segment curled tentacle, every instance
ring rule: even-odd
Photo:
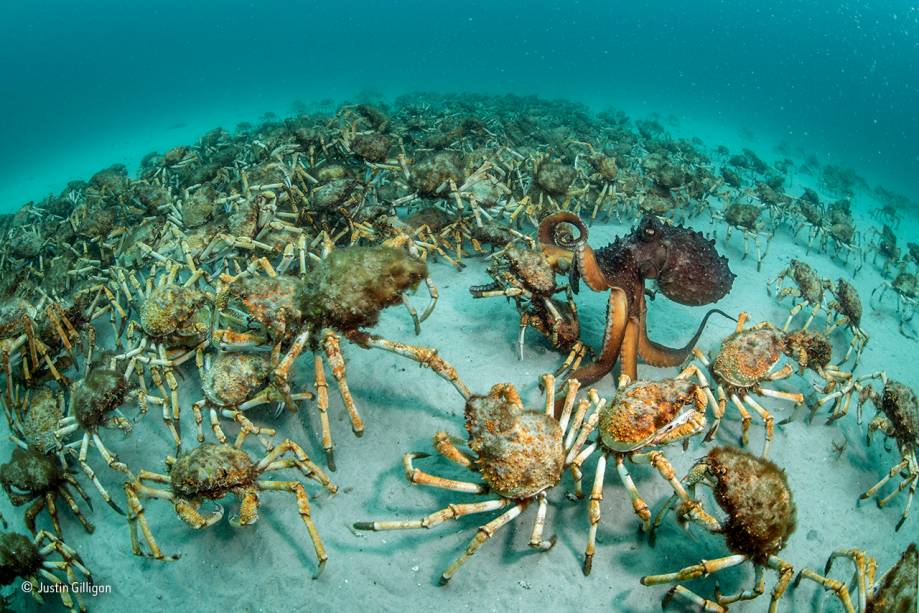
[[[588,286],[595,291],[602,291],[608,289],[610,285],[601,268],[592,249],[587,241],[589,233],[587,228],[578,216],[572,213],[564,211],[546,217],[540,225],[538,236],[542,247],[548,256],[557,255],[560,250],[566,254],[573,254],[575,264],[572,268],[570,277],[572,289],[577,292],[578,278],[583,277]],[[578,235],[563,234],[557,230],[561,224],[570,224],[578,230]]]
[[[650,339],[647,334],[646,319],[646,309],[642,308],[640,316],[638,350],[641,357],[647,364],[657,367],[672,367],[680,365],[689,355],[703,332],[708,320],[711,315],[717,313],[736,322],[735,318],[717,309],[712,309],[707,312],[691,339],[681,348],[673,348],[662,345]]]

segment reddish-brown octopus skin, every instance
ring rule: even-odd
[[[560,480],[564,464],[563,434],[557,421],[543,412],[526,411],[514,387],[509,384],[494,385],[487,396],[473,396],[466,403],[466,426],[469,437],[469,447],[478,455],[477,468],[485,481],[495,493],[507,498],[518,500],[529,498],[557,484]]]
[[[667,226],[650,215],[644,217],[639,224],[629,235],[619,238],[596,252],[597,261],[610,284],[627,289],[631,308],[637,308],[639,295],[643,290],[643,279],[655,279],[662,293],[674,302],[694,306],[708,304],[718,301],[730,291],[735,276],[731,271],[727,260],[716,251],[713,240],[706,239],[701,233],[681,226]]]

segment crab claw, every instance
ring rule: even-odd
[[[204,516],[205,522],[202,527],[209,527],[213,525],[221,520],[224,514],[224,510],[223,506],[217,503],[213,503],[214,505],[214,511],[208,515]]]

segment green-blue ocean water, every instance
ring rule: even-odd
[[[83,2],[4,3],[0,23],[0,210],[10,210],[110,163],[124,160],[132,169],[145,153],[191,140],[212,127],[257,119],[264,111],[287,114],[297,100],[310,103],[368,92],[392,95],[417,90],[533,94],[574,99],[601,109],[611,106],[633,113],[671,115],[721,131],[712,140],[747,134],[771,146],[781,144],[854,169],[872,181],[916,197],[919,132],[917,74],[919,70],[917,7],[907,0],[884,2],[706,1],[689,3],[596,1],[472,2],[271,1],[254,3],[231,0],[224,2]]]
[[[655,119],[673,136],[692,140],[719,171],[730,163],[719,144],[735,154],[747,147],[770,164],[792,159],[782,190],[798,203],[806,187],[816,189],[825,205],[844,196],[821,179],[820,167],[838,168],[852,181],[851,206],[863,252],[861,267],[827,249],[806,247],[810,227],[794,220],[780,225],[759,268],[739,232],[726,240],[723,223],[704,211],[686,222],[713,238],[737,275],[732,291],[715,306],[732,315],[749,311],[751,322],[783,323],[794,298],[776,299],[774,279],[798,257],[827,279],[851,279],[864,302],[863,328],[870,338],[856,376],[881,371],[919,390],[912,304],[887,287],[898,270],[915,275],[908,244],[919,243],[919,6],[905,1],[877,2],[526,2],[173,2],[166,2],[5,3],[0,8],[0,214],[13,213],[117,162],[134,177],[145,155],[195,143],[207,131],[316,112],[333,115],[342,103],[369,102],[394,113],[397,97],[417,92],[533,96],[579,102],[592,112],[619,109],[634,120]],[[238,529],[226,521],[239,507],[229,496],[223,521],[196,532],[180,521],[168,500],[143,500],[148,520],[164,553],[182,557],[164,562],[132,556],[127,520],[107,507],[87,484],[97,531],[89,536],[59,502],[65,536],[109,592],[86,597],[91,612],[180,606],[200,611],[515,610],[550,608],[626,611],[656,611],[667,587],[641,587],[639,578],[729,554],[720,537],[666,522],[654,547],[642,533],[612,460],[608,462],[593,573],[585,578],[580,569],[589,526],[587,500],[575,500],[568,475],[551,493],[546,533],[559,539],[548,554],[527,549],[536,506],[486,544],[446,588],[436,585],[441,571],[465,548],[483,521],[475,516],[418,533],[372,533],[353,530],[354,521],[418,518],[470,496],[408,485],[400,456],[411,449],[431,453],[434,432],[465,438],[463,406],[450,385],[405,360],[342,341],[350,386],[367,428],[363,438],[352,437],[350,420],[329,372],[330,422],[336,445],[335,497],[309,484],[314,519],[329,553],[328,569],[314,582],[315,558],[292,495],[265,492],[258,526]],[[880,575],[919,534],[916,512],[895,531],[908,490],[882,508],[859,497],[901,460],[897,444],[877,432],[866,442],[874,405],[827,426],[825,408],[812,420],[774,399],[760,399],[777,420],[770,457],[785,469],[798,506],[797,529],[781,555],[799,569],[822,571],[826,558],[837,548],[858,547],[877,557]],[[555,370],[564,358],[531,328],[518,360],[519,315],[509,300],[473,300],[468,289],[488,282],[490,259],[471,253],[462,272],[434,256],[429,268],[441,298],[417,337],[405,310],[389,308],[373,331],[391,339],[437,348],[478,394],[498,382],[513,382],[530,408],[542,409],[539,375]],[[102,437],[130,468],[165,472],[164,456],[174,449],[157,404],[125,435],[107,430]],[[672,346],[687,341],[706,308],[682,307],[659,295],[648,303],[650,337]],[[324,465],[320,419],[312,405],[297,415],[259,409],[251,418],[299,441],[314,460]],[[713,443],[665,448],[680,477],[714,444],[739,445],[743,423],[731,407]],[[576,298],[584,342],[596,349],[603,345],[608,296],[582,287]],[[833,596],[806,581],[785,595],[780,611],[842,611]],[[178,376],[183,436],[193,438],[192,404],[203,398],[198,374],[191,360]],[[703,596],[750,588],[755,576],[748,567],[686,584]],[[673,490],[649,465],[628,465],[638,488],[655,511]],[[590,244],[598,248],[631,231],[637,219],[611,216],[590,226]],[[874,253],[884,221],[894,224],[901,259],[889,268]],[[90,450],[90,462],[118,503],[124,505],[123,479]],[[698,345],[708,355],[735,324],[713,317]],[[0,510],[11,528],[24,533],[23,510],[0,493]],[[469,473],[444,461],[423,459],[417,465],[454,479],[470,479]],[[38,610],[16,581],[4,590],[13,610]],[[311,355],[307,350],[295,370],[296,383],[315,392]],[[764,611],[777,574],[767,569],[766,595],[731,610]],[[819,396],[810,373],[777,386]],[[764,423],[754,414],[747,449],[758,452],[764,442]],[[673,376],[679,369],[638,364],[642,378]],[[851,336],[843,325],[833,334],[834,351],[845,353]],[[895,192],[898,225],[876,211]],[[610,374],[595,384],[601,395],[612,397],[616,381]],[[112,340],[107,315],[98,321],[100,348]],[[585,463],[585,489],[593,483],[596,458]],[[421,311],[427,299],[423,287],[409,300]],[[821,331],[832,324],[824,309],[813,321]],[[45,594],[48,610],[61,609],[57,594]],[[849,567],[838,561],[835,578],[848,579]],[[13,444],[3,441],[0,462],[8,460]],[[895,477],[881,491],[888,496],[900,485]]]

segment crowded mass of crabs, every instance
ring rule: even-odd
[[[333,495],[350,485],[336,480],[336,462],[361,462],[362,442],[341,436],[339,410],[356,436],[388,424],[366,420],[363,404],[377,382],[348,360],[363,350],[379,350],[407,361],[398,371],[407,409],[418,401],[410,390],[442,380],[453,391],[431,410],[445,421],[428,446],[404,452],[400,466],[410,484],[452,491],[442,508],[386,518],[361,517],[360,507],[341,512],[355,532],[425,529],[476,514],[478,529],[439,577],[445,585],[505,526],[527,515],[532,549],[549,553],[557,542],[547,511],[554,504],[582,507],[582,572],[588,576],[610,543],[597,536],[609,514],[634,515],[644,548],[660,538],[683,539],[671,525],[696,526],[720,537],[721,557],[700,560],[688,538],[677,570],[643,569],[642,586],[671,585],[663,601],[712,612],[762,596],[775,611],[787,591],[820,585],[847,611],[916,611],[918,562],[909,511],[919,482],[919,405],[913,389],[879,369],[862,368],[873,326],[891,320],[914,356],[919,247],[896,236],[910,202],[882,187],[873,191],[880,206],[865,226],[850,203],[864,188],[851,173],[810,160],[805,164],[819,190],[793,184],[789,173],[806,171],[787,158],[768,164],[747,148],[738,153],[672,137],[658,122],[533,98],[422,95],[398,98],[393,105],[354,104],[205,134],[196,144],[146,156],[135,179],[117,165],[0,219],[0,375],[7,433],[0,482],[17,514],[5,517],[0,549],[3,586],[24,581],[52,585],[93,578],[88,535],[99,521],[124,522],[123,548],[155,562],[182,564],[171,527],[150,519],[150,510],[164,504],[191,530],[222,523],[225,502],[233,506],[228,522],[239,529],[255,524],[263,507],[290,504],[300,519],[282,529],[313,577],[347,570],[348,548],[322,538]],[[796,409],[886,440],[889,464],[875,470],[876,483],[851,495],[899,507],[896,516],[872,515],[902,541],[902,556],[887,571],[851,543],[837,542],[823,574],[782,555],[800,520],[786,469],[770,459],[783,429],[818,429]],[[451,345],[413,343],[421,329],[449,325],[437,318],[438,276],[447,272],[477,299],[503,299],[520,328],[490,328],[515,361],[537,342],[558,355],[556,372],[509,381],[464,378]],[[732,311],[715,308],[742,275],[768,274],[760,301],[783,315],[774,322],[751,318],[759,303]],[[668,339],[653,327],[659,294],[677,304],[701,308],[696,329]],[[743,564],[752,567],[752,585],[735,593],[707,592],[691,581]],[[145,430],[145,464],[122,459],[118,447]],[[377,328],[384,310],[402,311],[404,334],[384,336]],[[283,411],[296,414],[317,433],[312,439],[284,430]],[[765,253],[780,233],[797,249],[776,264]],[[864,304],[852,279],[870,271],[881,280]],[[665,482],[669,498],[650,500],[652,472]],[[59,597],[66,608],[85,610],[88,602],[64,590]],[[695,460],[683,474],[673,462],[692,443]],[[855,566],[854,578],[829,572],[846,559]],[[835,279],[820,270],[846,271]]]

